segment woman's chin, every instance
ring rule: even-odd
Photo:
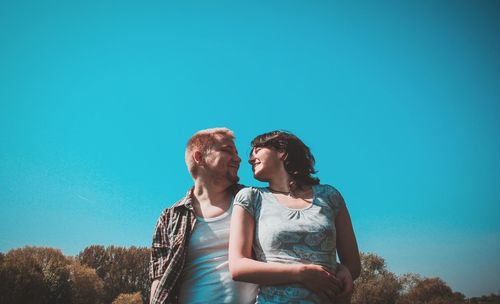
[[[263,182],[267,182],[269,179],[264,176],[259,175],[258,172],[256,175],[254,172],[254,178],[259,181]]]

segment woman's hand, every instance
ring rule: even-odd
[[[323,301],[327,302],[331,302],[335,300],[337,296],[343,291],[342,282],[333,274],[324,267],[317,265],[308,264],[304,265],[300,265],[299,276],[299,282],[303,285],[308,289],[312,291],[320,297]],[[352,283],[352,277],[351,279],[351,285]]]
[[[339,263],[336,274],[337,279],[341,282],[342,286],[342,291],[338,294],[337,295],[336,299],[342,303],[349,303],[348,299],[349,300],[353,292],[353,280],[349,269],[345,266]]]

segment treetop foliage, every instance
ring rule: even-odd
[[[86,248],[75,258],[64,256],[60,250],[46,247],[27,247],[11,250],[6,254],[0,254],[0,303],[39,304],[101,304],[110,303],[122,293],[139,293],[140,302],[136,300],[132,303],[147,303],[150,285],[148,277],[149,248],[132,247],[128,248],[112,246],[107,247],[94,245]]]
[[[75,257],[65,257],[59,249],[44,247],[27,247],[11,250],[6,254],[0,253],[0,303],[39,304],[119,304],[125,303],[140,304],[149,303],[150,283],[148,273],[150,249],[142,247],[128,247],[92,245],[86,248]],[[500,294],[466,299],[462,293],[454,292],[441,278],[426,278],[414,273],[410,273],[398,276],[388,270],[384,259],[373,253],[361,253],[362,271],[355,283],[355,289],[352,299],[352,304],[447,304],[451,303],[486,304],[500,304]]]

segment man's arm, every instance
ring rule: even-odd
[[[254,237],[254,232],[255,222],[253,217],[239,205],[234,206],[231,221],[229,248],[229,267],[233,280],[242,281],[263,285],[274,285],[300,283],[326,300],[333,300],[336,294],[340,293],[341,288],[341,284],[333,274],[323,267],[318,265],[294,264],[296,265],[262,262],[252,259],[252,245]]]
[[[167,265],[165,264],[169,263],[169,250],[170,244],[168,236],[165,233],[165,227],[168,218],[165,210],[160,216],[156,223],[153,235],[151,250],[150,267],[149,272],[149,276],[152,282],[151,284],[150,299],[150,304],[157,303],[158,299],[154,297],[159,288],[165,288],[160,286],[160,280],[163,275]]]
[[[155,294],[156,290],[158,287],[160,280],[161,279],[156,279],[152,281],[150,296],[150,304],[152,303],[153,295]]]

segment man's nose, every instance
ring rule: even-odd
[[[237,162],[240,163],[241,163],[241,159],[238,154],[239,153],[235,153],[235,157],[234,157]]]

